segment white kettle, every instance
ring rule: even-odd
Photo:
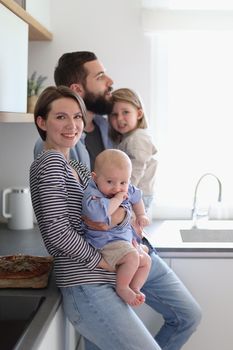
[[[33,211],[30,192],[29,188],[25,187],[16,187],[12,188],[8,188],[3,190],[2,197],[2,214],[8,221],[8,228],[15,230],[25,230],[33,228]]]

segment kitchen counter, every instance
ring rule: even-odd
[[[192,220],[166,220],[164,221],[155,221],[145,230],[148,234],[149,239],[158,250],[158,254],[162,257],[188,289],[199,304],[202,311],[202,320],[196,331],[185,345],[183,349],[196,350],[196,349],[215,350],[221,349],[228,350],[232,350],[233,337],[231,324],[232,320],[233,306],[232,302],[233,286],[233,282],[230,277],[233,269],[233,242],[229,241],[227,242],[215,241],[221,238],[221,232],[226,229],[231,235],[233,231],[233,221],[219,221],[211,220],[200,223],[200,229],[192,229]],[[198,242],[194,241],[201,231],[205,235],[214,231],[218,235],[212,241]],[[192,242],[183,242],[180,230],[186,230],[195,234]],[[152,314],[149,321],[149,325],[153,325]],[[153,329],[155,335],[157,329]]]
[[[155,246],[160,256],[165,257],[216,257],[233,258],[233,242],[183,242],[181,237],[180,230],[191,229],[192,225],[192,220],[169,220],[161,221],[153,221],[151,225],[145,230],[149,239],[153,246]],[[233,230],[233,220],[228,220],[224,221],[220,220],[211,220],[206,223],[206,228],[214,230],[217,229]]]
[[[14,350],[31,350],[36,349],[41,339],[45,333],[61,302],[61,298],[60,293],[55,283],[55,278],[53,273],[51,273],[49,278],[48,287],[41,289],[0,289],[0,296],[10,296],[17,297],[22,296],[43,298],[43,301],[41,305],[26,329],[20,340],[14,348]],[[32,255],[47,256],[48,254],[43,243],[38,227],[36,224],[33,230],[9,230],[6,224],[2,223],[0,225],[0,255],[27,254]]]
[[[45,247],[40,233],[37,225],[34,225],[34,228],[29,230],[12,230],[8,229],[6,223],[0,223],[0,255],[26,254],[44,256],[48,256],[48,253]]]
[[[218,258],[233,258],[233,242],[229,243],[197,242],[183,242],[180,233],[180,229],[187,229],[191,228],[191,220],[166,220],[164,221],[155,221],[145,230],[150,241],[156,248],[160,256],[165,258],[182,257],[193,258],[191,257]],[[61,303],[61,296],[55,282],[54,274],[51,273],[47,288],[41,289],[0,289],[0,296],[11,296],[16,297],[20,296],[44,298],[44,300],[18,343],[13,350],[36,350],[39,344],[58,309]],[[0,222],[0,255],[25,254],[47,256],[48,254],[44,245],[37,225],[31,230],[9,230],[6,224]],[[223,223],[211,221],[210,226],[215,228],[222,227]],[[224,221],[224,227],[233,228],[233,221]]]

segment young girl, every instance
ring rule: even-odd
[[[141,189],[143,193],[143,200],[147,211],[152,203],[154,190],[155,174],[157,165],[157,161],[154,157],[157,151],[147,131],[147,123],[142,104],[138,95],[133,90],[126,88],[121,88],[112,93],[114,103],[112,112],[109,116],[110,132],[110,137],[116,144],[117,148],[125,152],[131,160],[132,164],[132,170],[131,183]]]

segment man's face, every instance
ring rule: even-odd
[[[98,60],[94,60],[86,63],[84,65],[88,73],[84,87],[85,91],[83,98],[87,109],[88,110],[100,115],[109,114],[112,109],[112,94],[111,94],[113,82],[111,78],[106,75],[105,70],[102,64]]]

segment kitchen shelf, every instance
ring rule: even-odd
[[[32,41],[51,41],[53,37],[52,33],[49,31],[42,25],[36,20],[19,5],[13,0],[0,0],[0,2],[16,15],[24,21],[29,25],[29,40]]]
[[[8,112],[7,112],[0,112],[0,123],[34,123],[34,118],[33,114],[27,113]]]

